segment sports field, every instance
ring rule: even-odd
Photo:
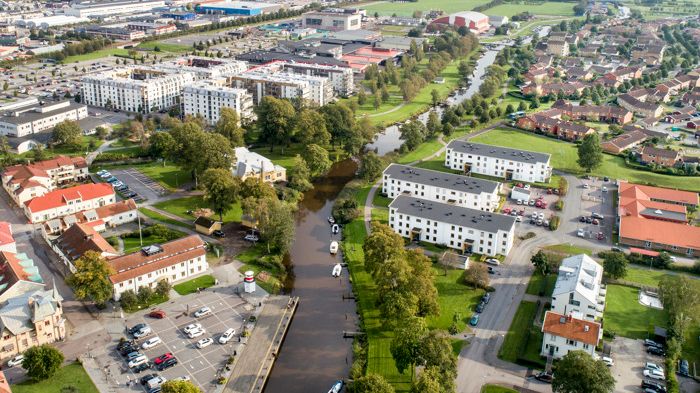
[[[380,1],[371,3],[364,7],[367,11],[368,15],[373,15],[376,11],[379,15],[386,16],[390,16],[394,14],[401,16],[412,16],[414,11],[418,11],[441,10],[448,14],[460,11],[466,11],[471,10],[476,6],[488,3],[488,0],[461,0],[457,1],[441,0],[419,0],[415,2],[400,2]]]
[[[529,12],[536,15],[567,16],[574,16],[573,7],[577,3],[561,2],[546,2],[531,4],[533,3],[527,4],[524,2],[513,2],[511,3],[503,4],[484,11],[485,14],[490,15],[508,16],[509,17],[524,12]]]

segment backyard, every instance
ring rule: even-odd
[[[203,208],[207,208],[207,205],[204,201],[202,196],[192,196],[190,197],[178,198],[156,203],[154,207],[192,222],[195,220],[195,216],[187,212]],[[239,203],[236,203],[227,213],[223,215],[223,220],[224,224],[241,221],[242,211]],[[219,216],[215,214],[211,217],[218,220]]]
[[[98,390],[89,377],[80,363],[75,362],[63,367],[51,378],[40,382],[35,383],[28,381],[17,384],[11,386],[12,392],[17,393],[63,393],[67,392],[86,393],[98,393]]]
[[[607,286],[606,305],[604,316],[604,322],[605,330],[627,338],[641,339],[648,338],[649,333],[653,331],[654,326],[666,327],[668,318],[667,312],[641,305],[638,300],[639,289],[625,286],[611,284]]]
[[[523,301],[518,308],[499,352],[498,356],[503,360],[515,363],[521,363],[525,362],[529,365],[535,364],[544,367],[544,361],[539,355],[541,348],[542,338],[542,334],[538,326],[533,325],[537,313],[538,305],[533,302]]]
[[[537,151],[552,154],[551,165],[556,169],[576,174],[584,174],[577,163],[577,152],[575,144],[559,141],[554,139],[512,129],[498,128],[470,139],[474,142],[507,147]],[[700,191],[700,177],[686,177],[665,175],[628,168],[621,157],[604,154],[602,165],[591,174],[598,176],[608,176],[614,179],[618,179],[645,184],[652,184],[657,186],[684,189],[695,191]]]

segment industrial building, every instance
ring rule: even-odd
[[[457,28],[465,26],[471,31],[477,34],[488,31],[490,27],[489,22],[489,17],[481,13],[472,11],[463,11],[436,19],[431,22],[431,25],[448,25]]]
[[[185,86],[183,90],[183,114],[193,116],[200,116],[207,121],[208,124],[213,125],[218,122],[222,108],[230,108],[236,111],[240,119],[251,119],[253,115],[253,99],[251,94],[247,90],[243,89],[228,87],[221,83],[206,81],[201,81]]]
[[[110,27],[95,25],[88,25],[90,26],[77,27],[76,31],[95,36],[100,36],[115,40],[128,41],[145,38],[146,34],[144,31],[132,30],[120,27]]]
[[[195,7],[195,11],[206,14],[222,14],[227,15],[254,16],[276,12],[283,7],[279,4],[275,4],[258,2],[242,1],[223,1],[212,3],[200,4]]]
[[[68,100],[43,104],[39,103],[34,104],[33,101],[29,101],[27,105],[16,107],[0,116],[0,135],[15,137],[21,137],[53,129],[54,126],[66,120],[74,120],[76,121],[88,117],[87,106]]]
[[[139,13],[161,7],[165,6],[165,0],[125,0],[121,1],[99,0],[86,0],[71,4],[70,8],[65,9],[65,14],[70,16],[83,17],[98,17],[111,16],[121,14]]]
[[[361,28],[362,15],[357,10],[351,9],[325,9],[327,10],[309,12],[302,15],[302,24],[303,28],[313,28],[323,30],[337,31],[346,30],[357,30]]]

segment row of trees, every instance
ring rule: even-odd
[[[66,57],[90,53],[100,50],[111,44],[111,40],[100,37],[81,38],[81,41],[74,43],[69,43],[65,45],[63,50],[58,52],[49,53],[45,57],[60,61],[64,60]]]

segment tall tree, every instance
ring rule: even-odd
[[[360,166],[359,175],[364,181],[370,182],[378,178],[381,174],[385,166],[382,158],[378,156],[375,152],[371,151],[366,153],[361,157],[360,162]]]
[[[402,322],[401,326],[396,329],[394,333],[394,337],[390,344],[390,351],[395,361],[398,370],[401,374],[407,369],[411,368],[419,361],[422,348],[422,342],[427,333],[427,327],[423,318],[413,317]]]
[[[308,190],[312,188],[313,186],[310,180],[311,174],[308,166],[306,162],[300,155],[296,155],[294,159],[293,164],[288,173],[289,181],[288,185],[292,188],[299,191],[303,192]]]
[[[582,142],[578,147],[578,158],[577,162],[585,171],[590,173],[601,165],[603,160],[603,154],[599,137],[597,133],[593,133],[585,136]]]
[[[303,157],[307,164],[312,177],[317,177],[325,174],[331,168],[332,164],[331,160],[330,160],[328,151],[322,147],[316,144],[311,144],[306,146],[303,153]]]
[[[411,388],[411,393],[441,393],[445,392],[442,388],[439,381],[443,378],[440,371],[437,367],[426,367],[419,376],[417,380],[414,381]]]
[[[418,145],[424,141],[425,137],[425,126],[421,122],[417,121],[409,121],[401,126],[400,131],[401,135],[400,140],[401,138],[404,142],[403,146],[409,151],[414,150]]]
[[[24,352],[24,359],[21,366],[27,371],[27,375],[32,379],[37,381],[47,379],[53,376],[60,368],[64,360],[64,355],[54,346],[46,344],[31,347]]]
[[[613,279],[617,279],[624,278],[627,273],[627,266],[628,262],[626,257],[624,253],[618,252],[606,252],[604,258],[603,265],[604,269],[604,273],[609,277]]]
[[[188,381],[169,380],[161,385],[161,393],[201,393],[201,390],[195,385],[192,382]]]
[[[431,315],[438,315],[440,311],[438,300],[438,292],[434,284],[434,271],[432,267],[432,261],[420,250],[408,250],[406,253],[406,259],[411,269],[410,279],[408,285],[408,290],[418,298],[418,307],[417,314],[423,317]]]
[[[670,328],[672,335],[682,340],[690,324],[697,319],[700,312],[698,309],[700,305],[700,286],[693,280],[683,275],[665,275],[659,282],[659,293],[665,309],[669,311]]]
[[[315,144],[322,146],[326,146],[330,143],[331,135],[328,131],[324,116],[316,110],[312,109],[304,109],[297,114],[295,124],[296,129],[295,134],[298,141],[304,145]]]
[[[177,143],[170,133],[164,132],[157,132],[149,138],[149,155],[154,158],[160,158],[163,162],[163,166],[165,166],[167,160],[176,155],[176,149]]]
[[[403,239],[388,226],[377,222],[372,222],[372,231],[363,244],[363,250],[365,257],[365,267],[372,275],[376,274],[379,266],[383,264],[385,260],[403,255]]]
[[[432,89],[431,92],[431,101],[433,106],[435,106],[438,104],[440,97],[439,93],[436,89]]]
[[[256,109],[257,119],[257,125],[260,132],[260,138],[271,146],[271,150],[277,145],[286,145],[290,143],[294,132],[295,109],[288,100],[280,99],[265,95]]]
[[[488,287],[489,283],[489,278],[487,268],[485,264],[475,262],[470,264],[469,268],[465,271],[464,276],[464,280],[466,284],[470,285],[475,288],[484,288]]]
[[[559,361],[552,383],[552,390],[556,393],[608,393],[613,392],[615,385],[615,380],[606,364],[601,361],[594,360],[588,353],[579,350],[569,352]]]
[[[100,253],[93,251],[86,251],[80,258],[76,260],[74,264],[76,271],[66,279],[67,284],[72,287],[77,298],[83,300],[91,300],[98,304],[103,304],[112,296],[113,286],[108,277],[115,272]]]
[[[280,201],[275,197],[273,198],[259,198],[261,199],[248,198],[243,201],[243,209],[245,213],[254,217],[258,222],[258,229],[260,233],[261,240],[265,242],[269,253],[274,249],[283,254],[287,251],[294,240],[295,229],[294,222],[294,208],[287,203]]]
[[[73,146],[78,146],[80,143],[80,138],[82,131],[77,121],[69,120],[64,120],[64,121],[56,125],[53,130],[52,134],[52,138],[53,143],[60,145]]]
[[[426,128],[428,132],[429,136],[433,137],[437,134],[442,130],[442,126],[438,115],[436,111],[430,111],[426,125]]]
[[[392,385],[381,375],[372,373],[367,374],[353,381],[350,391],[353,393],[394,393],[395,391]]]
[[[224,107],[221,108],[220,117],[214,129],[214,131],[228,139],[232,147],[237,147],[245,145],[244,138],[244,132],[240,125],[240,119],[237,112],[233,108]]]
[[[549,263],[547,255],[541,250],[540,250],[531,257],[531,262],[535,267],[543,276],[549,274]]]
[[[202,183],[204,190],[204,201],[211,207],[213,211],[219,215],[219,220],[223,222],[223,215],[228,212],[236,201],[238,192],[237,187],[238,183],[234,179],[230,170],[221,168],[212,168],[206,170],[202,176]]]
[[[324,117],[326,122],[326,129],[331,133],[333,143],[336,144],[344,145],[354,136],[353,129],[355,125],[355,118],[352,110],[342,103],[333,103],[321,107],[320,110]]]

